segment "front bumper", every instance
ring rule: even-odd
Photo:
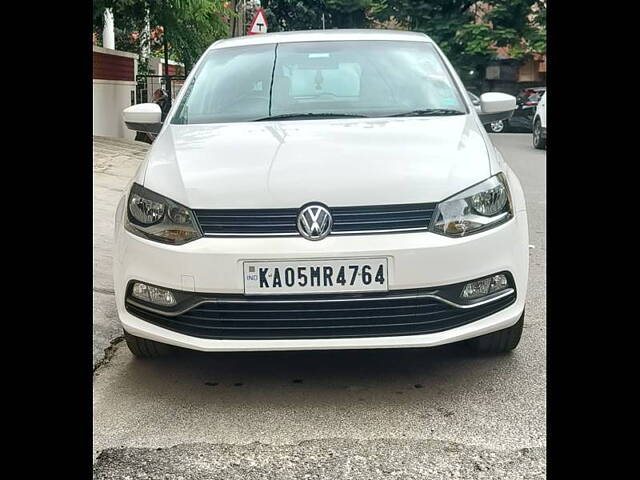
[[[124,329],[134,335],[181,347],[203,351],[238,351],[426,347],[460,341],[508,327],[517,322],[523,312],[527,288],[528,264],[528,238],[526,212],[520,211],[511,221],[488,231],[457,240],[426,232],[344,236],[330,236],[319,242],[311,242],[299,237],[251,238],[205,238],[180,246],[164,245],[135,236],[124,230],[121,221],[123,215],[117,215],[114,261],[114,281],[118,314]],[[443,331],[427,334],[345,338],[229,339],[199,338],[160,327],[131,314],[125,307],[125,290],[130,280],[137,280],[172,289],[207,294],[243,294],[243,261],[370,257],[383,256],[388,258],[389,291],[432,288],[464,282],[505,270],[512,274],[517,294],[515,301],[503,309],[476,321]]]

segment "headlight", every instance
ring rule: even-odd
[[[132,233],[153,240],[169,244],[180,245],[196,239],[203,236],[191,210],[171,200],[134,183],[128,198],[125,228]]]
[[[500,173],[438,204],[434,214],[431,231],[448,236],[461,237],[494,227],[512,218],[513,214],[508,187],[504,175]]]

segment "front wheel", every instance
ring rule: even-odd
[[[153,358],[165,355],[170,352],[170,347],[167,345],[147,339],[135,336],[124,330],[124,335],[127,346],[133,355],[139,358]]]
[[[506,353],[516,348],[520,340],[523,329],[525,315],[524,311],[516,324],[508,328],[468,340],[467,345],[474,351],[478,353],[484,353],[501,354]]]
[[[489,128],[492,133],[501,133],[505,131],[506,127],[506,122],[502,120],[498,120],[500,121],[492,122],[490,123]]]

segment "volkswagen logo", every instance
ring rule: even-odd
[[[319,204],[311,204],[302,208],[297,217],[297,226],[298,230],[303,237],[309,240],[320,240],[326,237],[331,232],[332,224],[332,218],[331,214],[327,208]]]

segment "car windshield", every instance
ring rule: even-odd
[[[193,124],[266,120],[277,117],[281,119],[348,117],[379,117],[409,115],[413,116],[465,114],[467,110],[450,75],[433,45],[426,42],[388,41],[322,41],[256,45],[215,49],[206,54],[188,87],[171,121],[175,124]]]

